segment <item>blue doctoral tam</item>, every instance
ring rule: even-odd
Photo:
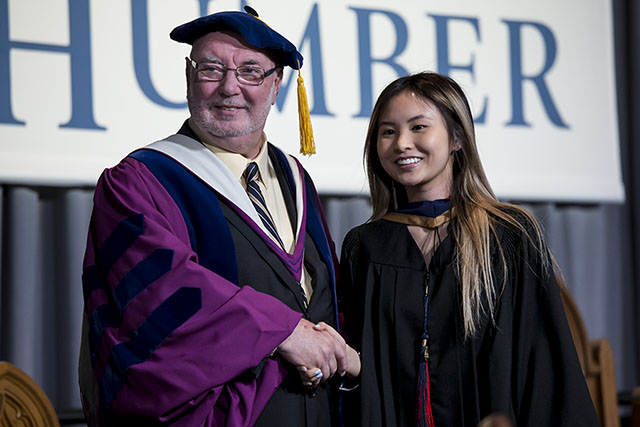
[[[174,28],[170,34],[170,38],[181,43],[193,44],[199,38],[211,32],[226,31],[240,34],[249,45],[258,49],[266,49],[273,54],[278,65],[287,66],[298,69],[302,66],[303,58],[292,43],[257,17],[257,13],[251,8],[245,8],[249,13],[234,11],[219,12],[199,18]]]

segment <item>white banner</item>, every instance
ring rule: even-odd
[[[467,92],[474,112],[479,149],[489,179],[498,195],[504,199],[572,201],[623,201],[624,193],[620,169],[615,91],[611,0],[461,0],[405,1],[369,0],[333,1],[255,0],[250,3],[262,19],[297,45],[306,59],[302,70],[308,93],[318,155],[301,159],[322,193],[339,194],[367,193],[361,157],[368,118],[378,93],[396,77],[429,69],[454,77]],[[185,100],[184,58],[190,47],[169,40],[170,29],[200,15],[222,10],[239,10],[244,2],[236,0],[109,0],[0,0],[0,182],[54,185],[92,185],[104,168],[112,166],[133,149],[176,132],[188,115]],[[287,69],[278,100],[270,115],[266,131],[270,141],[294,154],[298,149],[298,133],[295,74]]]

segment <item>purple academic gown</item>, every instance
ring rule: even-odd
[[[298,280],[302,266],[305,230],[312,235],[329,268],[335,306],[335,255],[317,195],[308,175],[294,159],[277,150],[296,194],[298,209],[297,247],[292,255],[280,251],[266,235],[243,191],[238,194],[239,184],[214,156],[198,142],[183,135],[176,135],[131,154],[115,167],[104,171],[97,185],[83,269],[83,284],[89,355],[93,369],[93,396],[83,396],[85,411],[95,420],[155,420],[181,425],[253,425],[286,374],[286,363],[278,356],[268,357],[294,329],[303,315],[272,296],[235,283],[238,267],[227,224],[220,210],[216,210],[216,198],[232,208],[263,238]],[[209,204],[210,221],[198,221],[192,218],[180,195],[180,185],[150,171],[148,158],[169,159],[180,174],[188,173],[204,184],[210,195],[202,194],[202,200]],[[205,249],[192,247],[196,233],[207,233],[208,239],[199,239]],[[249,380],[240,375],[259,366],[260,374]]]

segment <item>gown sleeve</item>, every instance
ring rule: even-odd
[[[189,232],[177,205],[145,166],[128,157],[119,165],[104,172],[97,185],[83,269],[83,287],[88,330],[87,345],[99,403],[97,419],[141,419],[168,422],[177,425],[246,425],[254,422],[282,379],[285,371],[278,357],[266,358],[294,329],[301,316],[276,299],[246,286],[241,288],[198,264],[198,257],[189,244]],[[249,375],[256,366],[262,367],[260,374]]]
[[[523,234],[508,233],[503,242],[509,270],[509,277],[497,316],[498,341],[504,339],[512,342],[512,375],[511,393],[516,425],[521,426],[551,425],[556,426],[598,426],[599,424],[578,359],[548,252],[540,253]],[[489,371],[502,368],[496,366],[505,359],[503,355],[491,354],[489,358]],[[508,348],[507,342],[493,348]]]
[[[359,242],[357,229],[352,229],[345,237],[343,241],[339,266],[339,284],[337,291],[339,309],[342,319],[341,327],[346,339],[347,343],[357,351],[361,349],[360,342],[362,327],[363,299],[358,296],[361,296],[362,289],[358,289],[359,282],[356,278],[358,265],[357,261],[358,257],[358,249]]]

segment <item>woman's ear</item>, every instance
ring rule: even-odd
[[[462,145],[459,139],[456,139],[452,142],[451,147],[451,154],[455,153],[454,152],[459,150],[462,149]]]

